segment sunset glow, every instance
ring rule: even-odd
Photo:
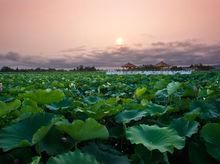
[[[116,45],[121,46],[123,46],[125,43],[124,39],[122,37],[118,37],[116,40]]]

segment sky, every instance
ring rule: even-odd
[[[61,0],[0,0],[0,66],[39,67],[68,68],[79,65],[98,66],[119,66],[129,62],[139,65],[148,64],[154,64],[162,60],[170,64],[177,65],[184,65],[201,63],[208,64],[220,64],[220,0]],[[117,42],[121,38],[121,45]]]

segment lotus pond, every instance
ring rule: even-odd
[[[0,73],[0,82],[2,86],[0,93],[0,163],[31,163],[68,164],[72,163],[83,164],[126,164],[131,163],[136,164],[181,163],[204,164],[220,163],[220,72],[214,71],[212,72],[196,72],[189,75],[110,75],[100,72],[67,72],[21,73]]]

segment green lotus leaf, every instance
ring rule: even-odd
[[[75,163],[80,164],[98,164],[98,162],[95,158],[95,157],[88,154],[81,153],[79,150],[75,150],[77,151],[65,153],[57,156],[53,157],[50,158],[47,163],[50,164],[71,164]]]
[[[155,99],[158,101],[166,101],[168,97],[167,89],[165,88],[166,89],[158,90],[155,94]]]
[[[170,127],[174,128],[178,133],[181,137],[186,137],[184,136],[190,137],[194,134],[197,133],[199,124],[198,122],[194,121],[185,120],[184,118],[178,118],[180,119],[173,120],[171,123]]]
[[[176,91],[177,93],[177,90],[181,87],[181,83],[177,82],[172,82],[168,84],[167,87],[167,91],[169,96],[175,93]]]
[[[47,154],[51,155],[55,155],[68,152],[71,148],[73,148],[75,143],[73,139],[69,136],[66,136],[60,131],[54,127],[52,127],[44,137],[44,138],[39,141],[36,146],[36,148],[39,153],[44,151],[48,153]]]
[[[53,114],[44,113],[40,113],[33,116],[27,118],[21,121],[6,127],[0,130],[0,148],[3,148],[4,151],[6,151],[10,150],[14,148],[21,147],[25,147],[31,145],[32,145],[32,138],[35,132],[40,128],[49,124],[53,117]]]
[[[156,164],[163,163],[163,154],[161,153],[157,150],[150,151],[144,146],[140,144],[135,146],[135,154],[134,154],[130,157],[132,157],[132,163],[147,164]]]
[[[53,126],[54,124],[63,120],[63,117],[59,116],[54,116],[49,124],[45,126],[40,127],[34,134],[32,138],[32,144],[35,144],[42,140]]]
[[[167,110],[165,109],[168,109],[164,106],[156,104],[150,103],[146,108],[147,113],[148,113],[152,116],[159,116],[165,114]]]
[[[150,102],[146,99],[142,99],[141,102],[142,107],[143,106],[147,106]]]
[[[133,120],[137,121],[141,119],[141,118],[146,116],[147,114],[147,112],[143,110],[125,110],[120,113],[116,115],[115,119],[117,123],[128,123]]]
[[[137,88],[135,91],[134,96],[138,99],[145,99],[149,101],[153,99],[155,97],[155,93],[151,90],[150,91],[148,87],[140,87],[142,88]]]
[[[95,156],[98,161],[101,161],[101,163],[108,164],[129,164],[130,162],[130,161],[126,155],[124,155],[120,152],[114,149],[113,148],[113,147],[109,145],[97,144],[99,145],[94,144],[90,144],[88,145],[87,145],[81,149],[82,151],[91,155]]]
[[[39,164],[41,159],[41,157],[40,156],[36,156],[32,158],[32,162],[29,164]]]
[[[197,142],[190,142],[189,147],[189,151],[188,149],[190,163],[195,164],[218,164],[219,162],[213,158],[207,153],[206,148],[204,144],[200,142],[196,143]]]
[[[94,139],[97,138],[101,138],[103,139],[108,138],[109,134],[107,128],[103,125],[100,124],[95,120],[91,118],[88,118],[85,122],[81,120],[77,120],[72,123],[72,124],[64,122],[65,123],[60,122],[57,126],[58,129],[63,131],[70,135],[73,139],[79,142],[86,140]]]
[[[158,150],[163,153],[166,152],[168,152],[173,153],[174,149],[174,148],[181,149],[184,147],[185,143],[185,142],[184,138],[179,136],[175,130],[168,127],[159,127],[156,125],[149,126],[149,125],[140,124],[139,126],[134,126],[126,129],[126,135],[127,139],[131,141],[132,144],[142,144],[147,147],[150,151],[154,150]]]
[[[12,111],[16,110],[17,109],[21,106],[21,104],[20,100],[15,100],[15,101],[7,103],[5,103],[1,101],[0,102],[0,117],[1,117],[11,112]]]
[[[22,107],[20,112],[22,113],[20,114],[29,113],[37,113],[44,112],[42,111],[44,110],[39,107],[38,106],[36,102],[32,100],[28,99],[25,99],[22,103]]]
[[[197,118],[201,115],[201,109],[199,108],[197,108],[192,111],[188,112],[184,114],[184,118],[187,120],[191,120],[191,121],[196,119]]]
[[[148,89],[145,87],[141,88],[137,88],[135,91],[135,96],[138,98],[142,97],[144,94]]]
[[[198,116],[202,119],[206,120],[216,118],[220,116],[219,108],[216,106],[218,105],[213,102],[215,101],[197,100],[196,101],[192,101],[190,105],[190,110],[192,113],[195,109],[196,111],[200,110],[200,115]]]
[[[45,90],[41,90],[40,88],[40,90],[28,92],[21,95],[22,97],[26,98],[30,98],[30,99],[35,101],[40,104],[49,104],[57,102],[60,102],[65,96],[63,92],[59,90],[51,90],[49,89]]]
[[[168,83],[169,82],[165,79],[161,79],[155,82],[154,83],[154,87],[156,90],[160,90],[166,87]]]
[[[61,101],[57,103],[53,103],[45,106],[47,107],[47,108],[51,110],[56,110],[63,109],[64,110],[70,108],[73,102],[73,99],[70,98],[66,99],[68,98],[64,99]]]
[[[51,84],[51,86],[58,88],[64,88],[66,86],[64,84],[58,81],[53,81]]]
[[[97,103],[98,101],[103,100],[99,97],[93,96],[89,96],[84,98],[84,102],[90,105],[93,104]]]
[[[50,125],[40,127],[34,134],[32,138],[32,143],[35,144],[37,143],[44,138],[45,134],[46,135],[53,125],[52,124],[48,124]]]
[[[123,110],[123,106],[117,103],[118,102],[117,98],[112,98],[105,100],[101,100],[94,104],[90,106],[88,106],[88,108],[83,111],[88,115],[88,116],[93,118],[97,120],[99,120],[104,117],[109,116],[110,116],[114,115]]]
[[[186,97],[193,98],[197,96],[198,94],[198,88],[197,90],[196,86],[192,85],[187,84],[189,85],[184,85],[184,91],[182,97]]]
[[[201,136],[205,141],[205,143],[207,150],[208,153],[217,160],[220,161],[220,124],[218,123],[209,123],[204,126],[203,127],[201,131]]]

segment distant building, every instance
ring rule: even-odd
[[[162,61],[158,63],[154,66],[157,68],[161,69],[165,69],[170,68],[171,65],[168,64]]]
[[[121,67],[126,70],[137,68],[137,66],[131,63],[127,63]]]

